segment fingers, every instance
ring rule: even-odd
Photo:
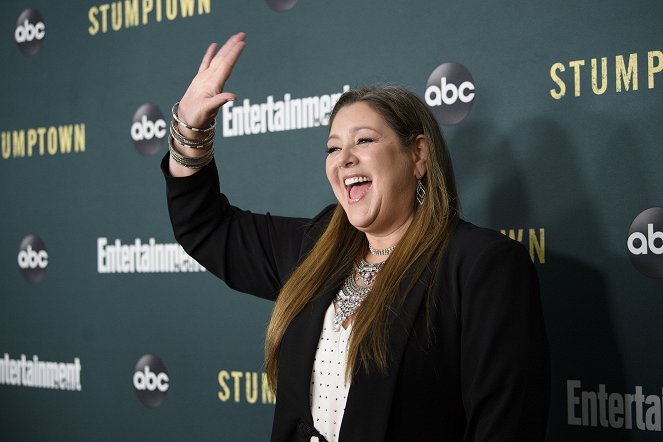
[[[217,53],[218,44],[212,43],[208,48],[199,67],[198,73],[207,69],[208,69],[213,61],[217,59],[217,64],[230,55],[234,58],[228,60],[232,67],[243,49],[246,34],[242,32],[232,35]],[[241,45],[238,47],[238,43]]]
[[[216,69],[220,67],[228,71],[225,75],[229,75],[237,59],[244,48],[246,33],[240,32],[230,37],[214,57],[210,64],[210,67]]]
[[[212,43],[207,49],[200,66],[198,72],[200,72],[207,69],[210,65],[210,64],[216,53],[216,50],[218,46],[216,43]]]
[[[227,92],[222,92],[209,99],[209,104],[212,108],[217,109],[225,104],[230,101],[235,101],[237,97],[235,94]]]
[[[231,48],[238,44],[240,42],[245,42],[246,33],[240,32],[239,33],[232,35],[221,48],[218,55],[223,58],[226,57]]]

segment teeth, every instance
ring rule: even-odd
[[[347,186],[355,184],[362,182],[371,181],[370,178],[366,177],[351,177],[353,178],[349,178],[344,181],[345,185]]]

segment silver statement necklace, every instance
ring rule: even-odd
[[[353,271],[346,279],[336,297],[336,314],[334,322],[334,326],[337,332],[345,320],[353,314],[361,304],[371,290],[374,281],[377,274],[383,267],[385,262],[371,264],[367,263],[364,259],[360,259],[353,267]],[[362,285],[357,284],[361,281]]]
[[[371,254],[378,256],[383,256],[391,254],[396,247],[396,245],[383,249],[377,249],[373,248],[369,243],[369,250]]]

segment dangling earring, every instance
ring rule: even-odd
[[[421,178],[420,177],[417,181],[416,194],[416,199],[420,206],[423,204],[425,196],[426,191],[424,186],[421,180]]]

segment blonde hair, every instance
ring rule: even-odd
[[[357,311],[349,344],[347,379],[356,371],[355,360],[367,370],[373,365],[380,373],[387,373],[389,357],[388,350],[389,312],[403,301],[429,264],[439,265],[443,250],[458,219],[459,205],[451,160],[439,126],[431,112],[421,100],[403,87],[390,85],[353,89],[343,94],[332,111],[329,123],[330,127],[339,110],[345,106],[358,102],[366,103],[379,113],[398,136],[405,149],[410,148],[419,135],[423,135],[428,145],[427,173],[422,179],[426,192],[423,204],[416,208],[412,223],[376,278],[370,293]],[[275,304],[266,335],[265,358],[267,376],[273,389],[277,391],[278,355],[283,335],[293,319],[315,295],[337,288],[352,270],[353,263],[368,251],[366,236],[350,224],[342,206],[338,204],[327,227],[313,248],[284,285]],[[415,266],[412,281],[404,292],[398,290],[407,273]],[[432,285],[432,279],[429,283],[429,298]]]

